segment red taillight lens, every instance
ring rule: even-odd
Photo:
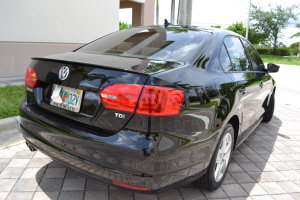
[[[25,85],[31,88],[35,88],[39,83],[39,81],[37,79],[36,73],[33,68],[29,66],[27,69],[27,70],[25,78]]]
[[[142,85],[124,84],[114,84],[104,88],[101,92],[100,90],[99,95],[105,107],[113,109],[120,110],[128,112],[134,112],[134,111],[136,107],[139,96],[143,87]]]
[[[114,84],[105,88],[98,93],[105,107],[107,108],[129,112],[135,112],[138,114],[154,116],[164,116],[177,115],[181,108],[183,102],[184,96],[184,92],[180,90],[172,88],[161,87],[155,86],[146,86],[130,84]]]
[[[138,186],[131,185],[124,183],[112,180],[112,182],[113,184],[128,188],[138,190],[146,190],[144,191],[148,190],[152,190],[149,188]]]
[[[160,116],[164,116],[177,115],[179,112],[181,108],[183,102],[184,96],[184,92],[180,90],[172,88],[159,87],[155,86],[144,86],[144,87],[136,112],[138,114],[147,115]]]

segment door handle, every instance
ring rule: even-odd
[[[243,94],[241,95],[244,95],[246,90],[245,86],[241,86],[241,89],[239,89],[239,92]]]
[[[263,82],[262,82],[259,84],[260,88],[264,87],[263,86]]]

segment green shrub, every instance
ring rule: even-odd
[[[119,30],[120,30],[132,27],[132,25],[130,24],[128,24],[125,22],[120,21],[119,24]]]
[[[289,48],[277,48],[276,51],[276,55],[285,56],[290,56],[290,52]]]
[[[270,55],[272,53],[272,49],[264,48],[258,48],[257,50],[259,54],[268,55]]]
[[[290,49],[285,47],[280,47],[282,48],[277,48],[276,51],[276,55],[285,56],[290,56],[291,54]],[[257,50],[259,54],[268,55],[273,55],[273,48],[258,48]]]

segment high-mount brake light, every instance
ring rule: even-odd
[[[112,84],[105,88],[101,91],[98,93],[105,107],[118,110],[129,112],[134,112],[139,97],[142,89],[143,87],[142,85],[130,84]]]
[[[105,107],[107,108],[129,112],[134,112],[138,114],[152,116],[168,116],[177,115],[181,108],[183,102],[184,96],[184,92],[180,90],[172,88],[161,87],[157,86],[147,86],[132,84],[113,84],[103,89],[103,90],[98,93]]]
[[[136,112],[138,114],[146,115],[159,116],[166,116],[177,115],[181,109],[184,97],[184,92],[180,90],[172,88],[161,87],[155,86],[144,86],[144,87]]]
[[[40,82],[37,78],[37,76],[35,70],[31,67],[29,66],[27,69],[26,75],[25,78],[25,85],[31,88],[35,88]]]

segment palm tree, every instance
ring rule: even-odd
[[[171,11],[170,22],[173,26],[174,25],[175,17],[175,0],[172,0],[171,3]]]
[[[300,32],[298,32],[294,34],[289,38],[300,37]],[[299,57],[300,59],[300,41],[299,43],[298,52],[297,57]],[[300,28],[300,24],[297,24],[296,27]]]
[[[193,0],[180,0],[179,7],[179,25],[184,26],[182,27],[187,27],[191,26],[192,16],[192,8]]]
[[[159,0],[156,0],[156,24],[159,25]]]

